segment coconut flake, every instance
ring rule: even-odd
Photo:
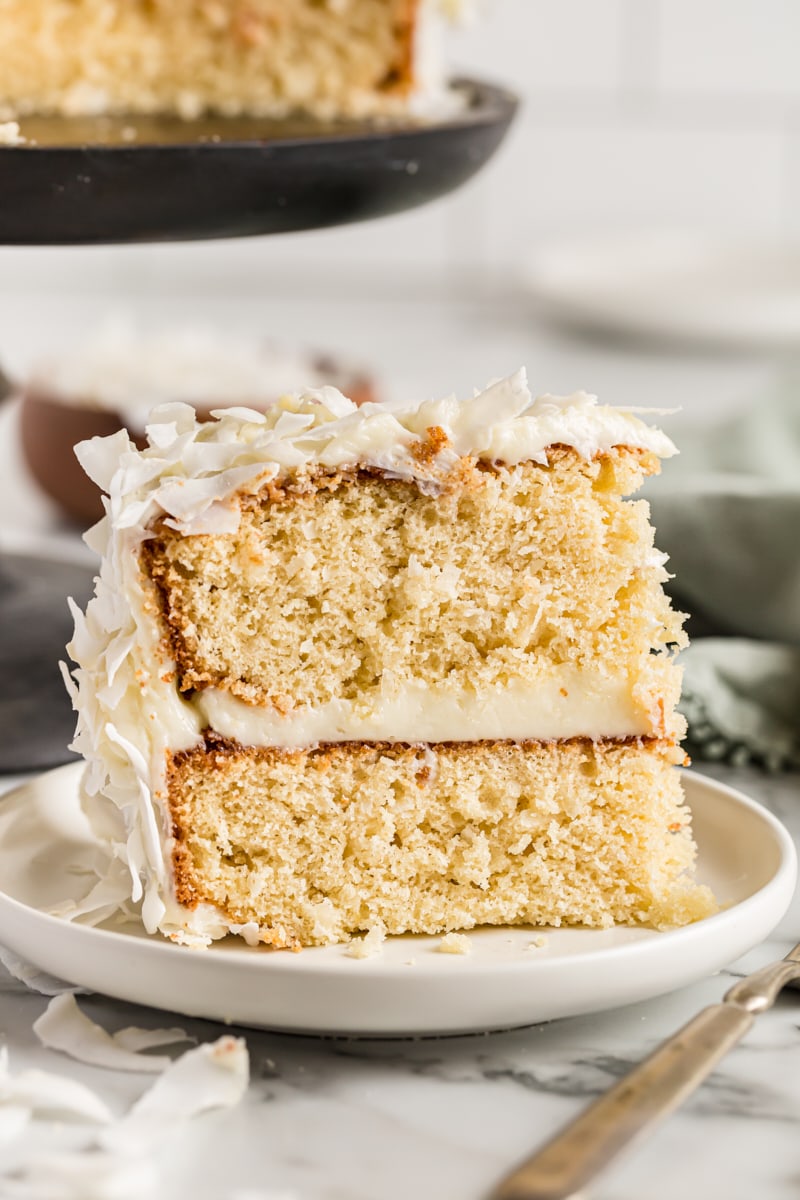
[[[11,1103],[5,1104],[0,1099],[0,1146],[16,1142],[30,1121],[32,1114],[30,1108],[21,1104]]]
[[[155,1194],[158,1180],[155,1165],[145,1160],[99,1152],[51,1153],[43,1157],[40,1153],[26,1165],[2,1177],[2,1200],[138,1200]]]
[[[103,1132],[101,1142],[105,1148],[134,1154],[152,1147],[173,1136],[177,1124],[186,1122],[198,1115],[213,1109],[233,1107],[241,1101],[249,1084],[249,1057],[244,1039],[225,1036],[212,1043],[205,1043],[187,1052],[169,1067],[120,1122]]]
[[[254,921],[250,921],[242,924],[230,924],[230,930],[231,934],[241,936],[245,941],[248,946],[255,947],[261,945],[261,934],[259,925]]]
[[[135,448],[126,431],[122,429],[113,434],[102,438],[97,436],[80,443],[75,447],[75,453],[81,466],[87,475],[104,491],[108,492],[119,467],[120,458],[125,454],[132,452]]]
[[[123,1028],[112,1035],[112,1039],[115,1044],[134,1053],[162,1046],[173,1046],[180,1043],[192,1042],[196,1040],[179,1027],[169,1028],[161,1028],[151,1030],[132,1026]]]
[[[169,1045],[192,1040],[182,1029],[161,1029],[149,1031],[130,1027],[112,1036],[81,1012],[72,994],[64,994],[53,998],[44,1014],[33,1025],[34,1032],[45,1047],[59,1051],[80,1062],[110,1069],[152,1073],[159,1073],[169,1067],[173,1061],[167,1056],[145,1055],[137,1052],[150,1047]]]
[[[0,1113],[21,1108],[36,1117],[53,1117],[61,1120],[104,1124],[112,1121],[112,1115],[106,1105],[93,1091],[74,1080],[37,1069],[27,1069],[16,1075],[11,1075],[7,1050],[4,1046],[0,1051]],[[20,1118],[11,1116],[12,1122]]]
[[[97,925],[113,915],[126,911],[125,904],[131,893],[128,868],[120,861],[109,856],[108,860],[104,865],[104,873],[81,900],[69,899],[51,907],[47,910],[50,915],[72,920],[85,917],[87,925]]]
[[[44,995],[52,997],[66,992],[73,993],[85,993],[86,989],[68,983],[44,972],[6,948],[0,946],[0,961],[10,975],[30,989]]]
[[[0,1047],[0,1143],[15,1144],[15,1153],[0,1159],[0,1194],[4,1200],[136,1200],[156,1194],[159,1173],[154,1151],[171,1138],[175,1127],[210,1109],[230,1107],[241,1101],[249,1082],[249,1063],[245,1041],[226,1036],[185,1053],[150,1087],[124,1118],[115,1121],[105,1104],[94,1092],[73,1080],[38,1070],[26,1070],[13,1077],[9,1069],[7,1049]],[[20,1138],[33,1117],[102,1125],[69,1150],[52,1150],[42,1141],[48,1130],[44,1125],[36,1138]],[[130,1047],[164,1044],[185,1036],[181,1029],[146,1031],[131,1026],[115,1036]],[[50,1126],[51,1138],[58,1133],[58,1126]],[[58,998],[75,1005],[71,996]]]

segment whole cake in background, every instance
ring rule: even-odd
[[[20,434],[25,461],[35,481],[69,518],[85,526],[103,516],[101,492],[83,472],[72,450],[77,442],[96,436],[107,436],[125,427],[138,446],[145,446],[144,430],[150,410],[162,403],[180,401],[193,405],[200,419],[208,419],[213,409],[241,405],[262,410],[287,391],[333,383],[359,404],[376,398],[374,381],[364,369],[322,352],[300,351],[259,339],[231,335],[219,330],[184,327],[164,328],[149,334],[120,319],[105,324],[87,340],[41,358],[12,389],[21,395]]]
[[[8,120],[33,114],[97,115],[171,113],[190,119],[208,112],[225,115],[251,114],[281,117],[300,111],[324,118],[392,114],[438,89],[438,80],[432,72],[428,25],[435,15],[430,0],[98,0],[4,0],[0,8],[0,117]]]
[[[122,433],[78,447],[83,466],[108,493],[108,516],[89,539],[103,557],[97,589],[85,615],[75,611],[73,700],[79,715],[75,747],[86,759],[82,801],[109,852],[96,887],[69,915],[101,920],[114,906],[139,901],[146,929],[195,946],[232,933],[279,948],[343,942],[359,931],[443,933],[483,925],[681,925],[713,912],[713,898],[692,879],[694,849],[679,777],[681,720],[674,712],[680,675],[671,653],[684,636],[662,588],[665,559],[654,549],[646,502],[625,500],[674,448],[665,434],[585,394],[532,399],[522,371],[469,399],[357,407],[332,387],[284,398],[264,414],[235,408],[204,424],[179,403],[152,413],[144,451]]]

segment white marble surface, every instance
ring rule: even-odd
[[[479,1200],[505,1171],[701,1007],[720,998],[729,982],[725,973],[661,999],[618,1011],[483,1037],[405,1041],[350,1042],[246,1032],[254,1075],[246,1102],[237,1110],[203,1117],[175,1139],[163,1164],[163,1196],[176,1200],[434,1200]],[[207,295],[200,301],[179,293],[140,300],[151,319],[196,317],[267,330],[277,336],[360,350],[407,395],[465,388],[527,361],[542,391],[592,387],[613,403],[684,404],[699,423],[766,391],[786,364],[766,358],[731,359],[625,352],[547,331],[517,297],[496,298],[480,305],[453,298],[343,298],[288,296],[255,306],[252,297]],[[788,992],[679,1114],[598,1186],[592,1200],[795,1200],[800,1192],[800,993]],[[33,1064],[86,1081],[120,1112],[147,1086],[147,1078],[85,1067],[40,1047],[30,1027],[47,1002],[0,970],[0,1044],[8,1044],[14,1069]],[[69,553],[79,545],[22,475],[15,446],[13,410],[0,417],[0,544],[31,544],[43,536]],[[40,294],[0,302],[3,342],[20,366],[48,340],[68,338],[107,306],[103,296],[53,297]],[[800,779],[718,770],[720,777],[768,804],[800,838]],[[164,1015],[95,996],[81,1000],[87,1012],[111,1030],[132,1023],[155,1026],[175,1023]],[[773,937],[730,970],[741,973],[779,956],[800,939],[800,904],[796,904]],[[185,1026],[203,1040],[225,1031],[212,1023],[186,1020]]]

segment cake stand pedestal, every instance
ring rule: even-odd
[[[517,99],[506,90],[467,79],[451,84],[451,102],[441,116],[366,123],[210,118],[190,123],[168,118],[29,119],[21,124],[29,145],[0,148],[0,245],[53,245],[190,240],[288,232],[349,223],[394,213],[426,203],[459,187],[489,160],[502,141],[516,112]],[[92,572],[79,566],[8,554],[0,560],[0,712],[0,773],[41,768],[69,760],[74,718],[58,669],[72,626],[65,599],[69,594],[83,606],[92,590]]]

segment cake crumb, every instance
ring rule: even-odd
[[[539,949],[545,947],[548,942],[548,938],[544,935],[540,934],[529,943],[527,949]]]
[[[352,939],[345,952],[348,957],[359,959],[367,959],[381,954],[386,935],[385,930],[379,926],[373,926],[363,938]]]
[[[444,953],[462,955],[466,955],[470,953],[472,948],[469,938],[463,934],[455,933],[450,933],[442,937],[437,948],[437,952]]]
[[[18,123],[13,120],[8,122],[0,123],[0,145],[7,146],[21,146],[26,144],[26,138],[20,134],[20,127]]]

